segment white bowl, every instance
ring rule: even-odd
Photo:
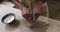
[[[15,15],[12,13],[8,13],[10,14],[5,14],[7,15],[3,16],[1,21],[3,21],[1,22],[7,24],[13,22],[15,19]]]

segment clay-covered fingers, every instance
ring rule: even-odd
[[[22,14],[24,18],[28,21],[32,20],[31,19],[30,12],[29,14],[29,9],[25,7],[24,7],[20,10],[22,10]]]
[[[29,14],[23,14],[24,19],[25,18],[28,18],[29,16]]]
[[[30,14],[24,14],[23,16],[26,20],[30,22],[31,20]]]
[[[12,0],[16,7],[20,9],[22,12],[23,17],[28,20],[29,20],[30,16],[29,11],[29,9],[21,3],[19,2],[17,1],[19,0]]]
[[[37,19],[40,15],[41,14],[40,9],[36,8],[34,9],[33,10],[33,21]]]
[[[39,12],[35,12],[34,10],[34,15],[36,19],[40,16],[41,13]]]

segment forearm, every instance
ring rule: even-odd
[[[33,15],[34,13],[33,20],[33,21],[37,21],[36,20],[40,15],[41,14],[41,10],[40,9],[42,5],[42,1],[38,0],[40,1],[37,1],[33,9]]]
[[[12,1],[15,6],[20,9],[22,8],[22,4],[17,1]]]
[[[21,9],[22,11],[27,10],[29,9],[27,8],[23,5],[17,1],[13,1],[13,2],[17,8]]]
[[[42,1],[37,1],[33,9],[33,10],[37,11],[38,10],[39,12],[42,5]]]

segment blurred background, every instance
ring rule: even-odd
[[[49,13],[49,17],[55,19],[60,20],[60,0],[47,0],[48,8]]]

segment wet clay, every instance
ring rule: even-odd
[[[49,26],[50,25],[46,23],[41,21],[42,22],[38,22],[37,20],[36,24],[35,22],[31,28],[34,32],[46,32]]]

